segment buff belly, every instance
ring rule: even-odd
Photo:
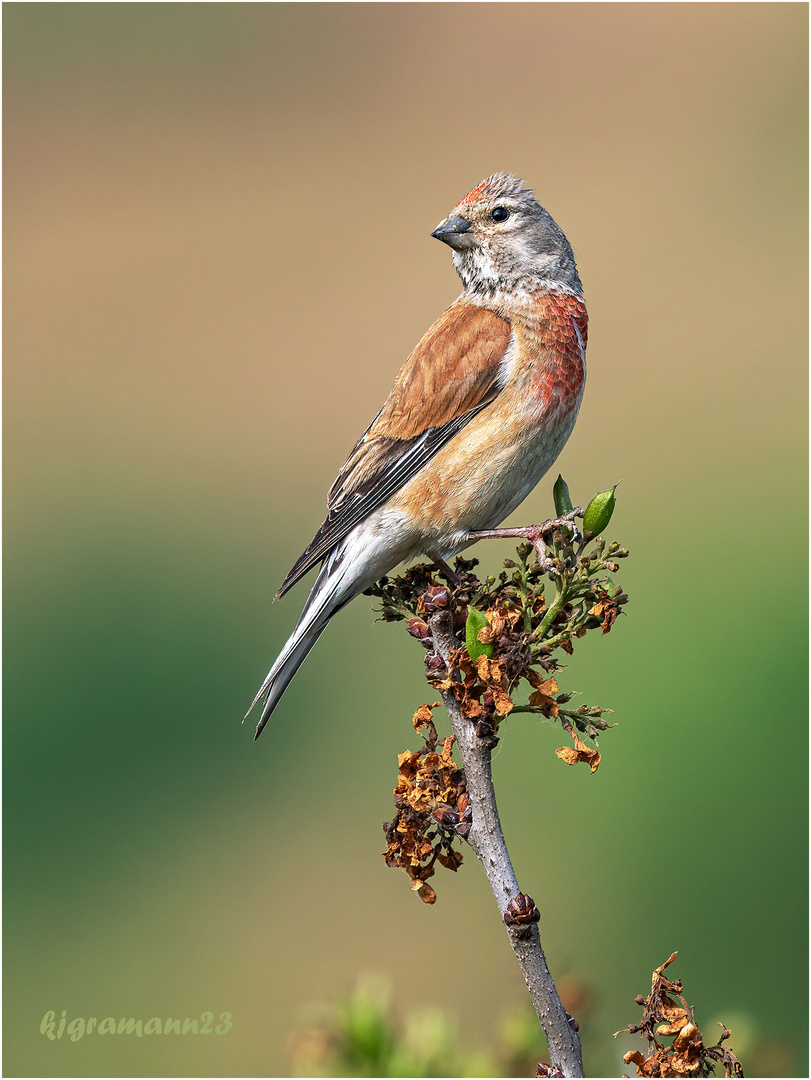
[[[573,428],[579,405],[579,396],[574,407],[545,410],[542,419],[534,415],[528,404],[513,410],[505,401],[495,416],[485,409],[377,513],[376,529],[399,536],[413,554],[421,552],[448,558],[462,548],[469,532],[495,528],[519,506],[556,460]]]

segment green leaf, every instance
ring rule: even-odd
[[[608,526],[613,513],[616,501],[614,493],[617,485],[597,494],[588,505],[585,511],[583,522],[584,531],[593,537],[598,535]]]
[[[556,514],[557,517],[563,517],[573,509],[568,487],[560,474],[554,485],[553,492],[553,496]]]
[[[489,625],[487,618],[483,613],[474,607],[470,605],[466,625],[466,647],[471,659],[475,663],[479,656],[485,656],[491,658],[493,654],[493,645],[481,643],[478,639],[478,633]]]

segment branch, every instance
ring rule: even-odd
[[[468,842],[484,867],[501,915],[507,924],[508,936],[523,974],[542,1028],[546,1037],[552,1064],[566,1077],[584,1077],[579,1037],[559,999],[541,944],[537,922],[510,921],[509,907],[522,897],[509,857],[497,809],[491,766],[492,743],[476,736],[475,725],[462,716],[458,702],[450,691],[440,691],[451,721],[464,769],[473,816]],[[429,623],[436,651],[448,665],[451,650],[460,648],[461,644],[453,634],[453,615],[445,609],[431,616]]]

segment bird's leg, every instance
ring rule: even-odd
[[[469,533],[465,539],[469,542],[485,539],[502,538],[519,538],[529,540],[532,544],[536,554],[540,568],[545,573],[554,569],[554,560],[550,559],[547,554],[544,537],[550,533],[556,528],[563,526],[573,531],[575,540],[579,534],[574,520],[575,516],[583,513],[582,508],[576,508],[560,518],[552,519],[541,524],[526,527],[486,530]]]
[[[445,560],[438,556],[433,556],[433,561],[438,568],[439,572],[448,579],[455,589],[461,585],[461,579]]]
[[[532,544],[541,570],[545,573],[551,571],[554,567],[554,562],[547,556],[545,544],[543,538],[543,526],[528,526],[530,527],[484,530],[468,534],[467,540],[471,542],[485,539],[518,538],[529,540]]]

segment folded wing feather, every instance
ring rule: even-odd
[[[480,411],[494,401],[501,389],[499,371],[512,334],[510,322],[466,300],[458,300],[434,323],[403,365],[384,406],[347,458],[328,494],[328,514],[314,538],[288,574],[277,595],[283,595],[359,523],[401,488]]]

